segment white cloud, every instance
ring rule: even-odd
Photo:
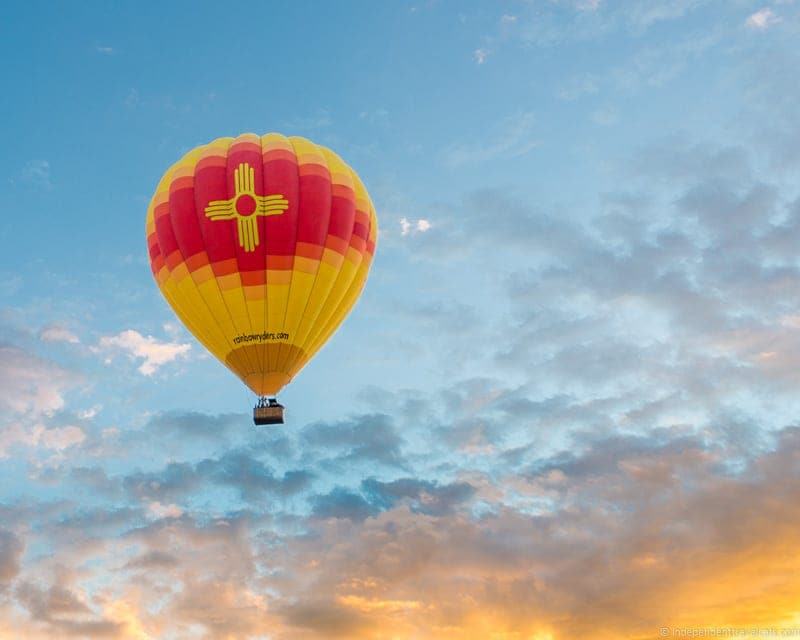
[[[187,354],[191,348],[190,343],[162,342],[151,336],[144,336],[134,330],[129,329],[112,336],[102,336],[94,351],[107,351],[120,350],[126,353],[132,358],[143,358],[142,364],[138,367],[138,371],[144,375],[149,376],[156,372],[159,367]]]
[[[780,18],[769,8],[764,8],[752,14],[746,19],[745,23],[748,28],[759,30],[765,30],[777,23],[780,22]]]
[[[489,54],[489,50],[484,48],[478,48],[473,53],[473,57],[478,65],[484,64]]]
[[[81,342],[76,335],[63,326],[57,325],[48,325],[42,329],[39,335],[40,340],[47,342],[64,342],[74,344]]]
[[[800,329],[800,315],[785,315],[780,318],[779,322],[782,326],[794,329]]]
[[[601,0],[581,0],[577,5],[577,9],[584,11],[595,11],[599,9],[601,4]]]
[[[115,53],[115,51],[113,47],[107,46],[97,46],[96,51],[104,55],[111,55]]]
[[[81,443],[85,440],[86,436],[85,432],[79,427],[72,425],[49,429],[35,430],[37,443],[40,444],[46,448],[60,451]]]
[[[157,501],[153,501],[148,504],[148,513],[153,519],[174,518],[178,518],[183,514],[183,510],[178,505],[172,504],[163,504]]]
[[[76,381],[74,376],[57,365],[40,359],[18,348],[10,346],[1,346],[0,351],[0,409],[19,414],[29,413],[33,415],[50,414],[64,407],[63,391]]]
[[[54,363],[43,360],[16,347],[4,346],[0,348],[0,416],[5,411],[8,417],[0,422],[0,458],[7,457],[9,449],[15,443],[52,450],[61,451],[83,441],[86,436],[79,427],[70,425],[49,429],[42,424],[42,419],[64,408],[64,391],[79,382],[79,376],[60,367]]]
[[[517,22],[517,16],[506,14],[504,14],[501,18],[500,20],[501,24],[505,25],[509,25],[513,24]]]
[[[85,432],[79,427],[72,425],[47,429],[39,423],[30,428],[19,422],[15,422],[0,430],[0,459],[8,457],[10,448],[15,444],[19,444],[61,452],[84,441],[86,437]]]
[[[532,137],[535,123],[535,115],[528,111],[522,113],[506,118],[492,131],[488,132],[488,140],[468,145],[457,145],[452,147],[445,152],[445,163],[451,167],[455,167],[488,160],[500,157],[512,158],[524,155],[537,146],[540,142]]]
[[[661,22],[681,19],[704,5],[708,0],[644,0],[631,6],[621,5],[621,12],[625,15],[630,26],[635,30],[642,33],[657,23]]]
[[[175,322],[166,322],[162,325],[162,329],[173,339],[176,339],[184,333],[184,330],[182,326]]]
[[[429,220],[421,218],[414,221],[410,220],[406,217],[402,217],[399,222],[402,236],[406,236],[413,233],[423,233],[427,231],[431,228],[431,224]]]
[[[135,107],[140,101],[140,97],[139,92],[134,88],[130,88],[124,100],[125,105],[129,107]]]
[[[594,94],[598,92],[599,88],[599,79],[595,76],[588,73],[568,79],[557,91],[557,95],[560,99],[569,101],[575,100],[584,95]]]
[[[9,457],[9,451],[12,445],[19,443],[31,446],[37,441],[33,433],[24,428],[23,424],[17,423],[13,423],[0,430],[0,459]],[[36,427],[42,429],[41,424]]]
[[[48,160],[36,159],[28,162],[23,168],[20,173],[20,181],[36,187],[49,190],[52,186],[50,171],[50,166]]]
[[[611,126],[618,123],[620,118],[618,111],[614,107],[608,106],[601,107],[593,111],[590,116],[591,121],[601,126]]]
[[[96,404],[88,409],[82,410],[77,411],[77,416],[82,420],[90,420],[96,416],[102,409],[102,405]]]

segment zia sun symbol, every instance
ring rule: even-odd
[[[252,252],[260,243],[257,216],[263,216],[280,215],[288,209],[288,201],[282,194],[276,194],[260,196],[255,193],[254,179],[255,173],[254,168],[247,163],[240,163],[234,172],[235,194],[231,199],[210,201],[205,210],[206,217],[213,221],[236,219],[239,244],[246,252]]]

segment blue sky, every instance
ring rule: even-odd
[[[800,584],[792,574],[800,520],[797,413],[800,309],[800,115],[797,77],[800,6],[792,0],[532,0],[527,2],[239,3],[20,3],[5,10],[0,26],[3,67],[0,252],[0,638],[579,638],[655,638],[660,627],[798,626]],[[364,178],[382,227],[376,257],[363,298],[330,343],[282,394],[289,421],[280,429],[256,431],[250,423],[251,394],[179,325],[151,279],[144,238],[145,208],[163,171],[189,149],[219,136],[272,131],[305,136],[336,150]],[[705,586],[708,596],[687,601],[687,589]]]

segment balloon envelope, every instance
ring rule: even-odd
[[[163,175],[147,211],[146,232],[151,268],[160,290],[179,318],[204,346],[259,396],[276,395],[325,343],[354,306],[367,279],[377,237],[377,218],[368,194],[357,174],[332,151],[303,138],[272,133],[262,136],[247,133],[234,138],[221,138],[192,150]]]

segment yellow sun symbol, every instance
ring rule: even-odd
[[[228,220],[236,218],[239,244],[246,252],[253,252],[260,242],[257,220],[257,216],[281,215],[288,209],[288,201],[282,194],[275,194],[263,196],[256,195],[254,183],[255,171],[248,163],[241,163],[234,171],[235,193],[232,199],[211,201],[205,209],[205,216],[213,221]]]

